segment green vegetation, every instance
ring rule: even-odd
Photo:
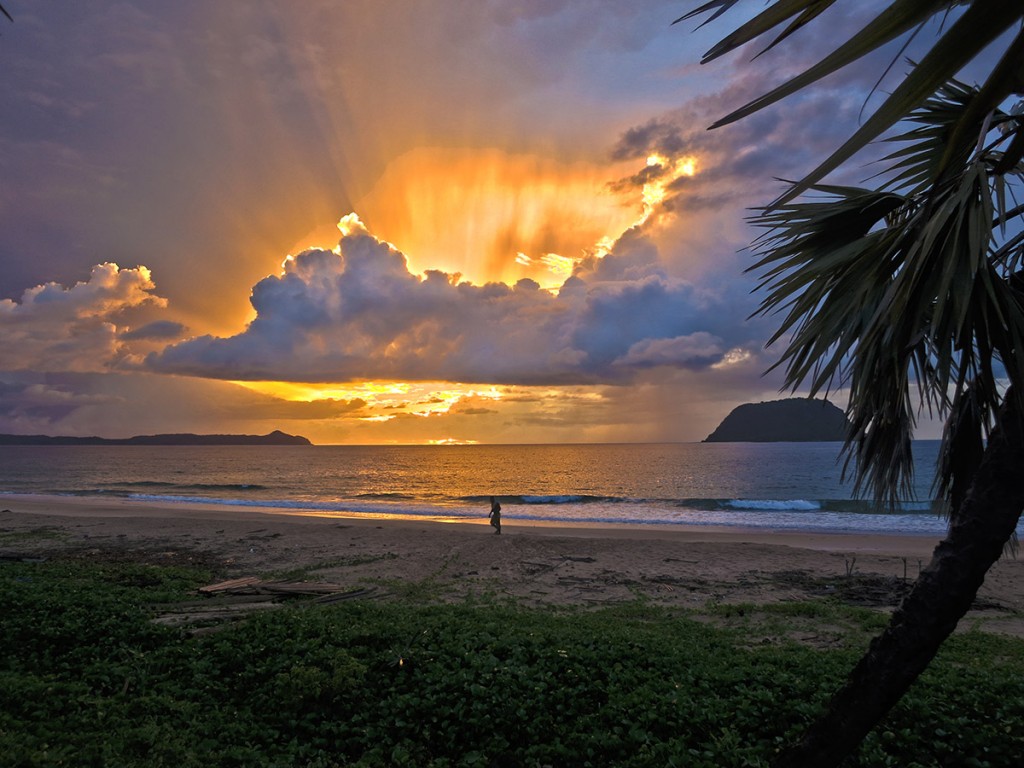
[[[0,544],[4,544],[22,541],[41,540],[60,539],[66,537],[66,533],[56,528],[48,527],[38,527],[33,529],[0,531]]]
[[[508,604],[425,605],[409,602],[352,601],[320,606],[304,601],[198,636],[150,623],[162,604],[195,599],[194,589],[211,577],[200,570],[117,564],[47,562],[0,564],[0,632],[5,652],[0,660],[0,754],[9,766],[486,766],[499,754],[514,757],[523,766],[762,766],[814,716],[879,623],[878,613],[829,602],[766,608],[718,606],[700,617],[638,603],[596,611],[529,610]],[[1024,747],[1024,641],[975,632],[951,639],[928,671],[865,742],[855,766],[1014,765]],[[804,645],[776,631],[787,625],[798,629],[826,625],[847,640],[826,650]]]

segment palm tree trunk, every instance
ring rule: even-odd
[[[895,612],[887,629],[873,640],[865,656],[861,659],[819,720],[813,723],[798,744],[781,754],[774,768],[830,768],[854,752],[867,733],[879,722],[932,660],[938,649],[970,607],[990,567],[998,560],[1015,530],[1024,507],[1024,417],[1012,392],[1008,392],[975,477],[946,538],[937,546],[929,564]]]

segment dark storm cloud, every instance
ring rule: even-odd
[[[689,141],[683,135],[683,127],[663,118],[654,118],[642,125],[631,128],[624,132],[610,153],[613,160],[629,160],[646,157],[653,153],[674,157],[685,153]]]

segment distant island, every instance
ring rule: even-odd
[[[703,442],[813,442],[840,441],[844,439],[848,421],[843,411],[828,401],[803,398],[791,398],[782,400],[740,405],[729,414]]]
[[[276,430],[266,435],[215,434],[207,435],[186,433],[172,434],[143,435],[120,439],[111,439],[92,436],[84,437],[0,434],[0,445],[32,446],[51,445],[72,446],[95,445],[118,446],[234,446],[242,445],[277,446],[313,445],[306,437],[290,435]]]

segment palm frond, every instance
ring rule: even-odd
[[[992,42],[1024,17],[1024,9],[1016,4],[974,2],[964,11],[885,101],[842,146],[797,184],[792,186],[777,202],[793,199],[849,160],[854,155],[897,123],[950,80]],[[1003,74],[995,72],[975,95],[978,107],[965,110],[955,127],[950,146],[958,146],[963,133],[970,131],[984,114],[985,107],[997,105],[1007,93],[997,99],[997,94],[1008,86]],[[940,164],[939,174],[952,165],[952,158],[946,155]],[[1011,58],[1021,55],[1019,48],[1006,53]]]
[[[1004,174],[1010,171],[1020,164],[1024,157],[1024,131],[1017,131],[1012,140],[999,164],[995,169],[997,173]]]
[[[928,20],[933,13],[934,0],[894,0],[891,6],[819,62],[790,80],[713,123],[711,129],[723,126],[748,116],[786,97],[843,68]],[[747,34],[735,39],[735,33],[709,49],[701,63],[712,60],[730,51],[747,40]],[[764,16],[784,3],[780,0],[762,14]],[[761,30],[761,35],[769,28],[757,27],[750,32]]]
[[[893,0],[879,14],[818,63],[774,89],[715,122],[710,128],[720,127],[753,114],[839,70],[956,6],[966,6],[960,15],[939,36],[923,58],[891,94],[839,148],[772,204],[781,205],[809,190],[936,93],[992,42],[1024,21],[1024,5],[1014,2],[984,2],[980,0]],[[1024,31],[1005,48],[1003,57],[974,96],[974,102],[962,112],[951,137],[951,153],[974,130],[985,115],[1019,87],[1024,71]],[[712,47],[701,60],[708,62],[764,35],[789,20],[789,26],[768,45],[769,49],[831,5],[831,0],[775,0],[763,12]],[[715,18],[733,7],[735,0],[707,2],[682,18],[688,18],[715,9]],[[947,153],[936,165],[937,174],[957,166],[956,158]]]
[[[820,0],[810,4],[763,50],[757,55],[759,56],[776,46],[829,8],[837,0]]]
[[[740,0],[710,0],[710,1],[674,20],[671,24],[676,24],[715,9],[712,15],[700,24],[698,28],[712,22],[733,7]]]
[[[788,27],[768,47],[769,49],[818,15],[835,2],[835,0],[778,0],[757,16],[741,26],[710,49],[702,58],[702,64],[713,60],[767,33],[782,24],[792,19]],[[721,0],[708,3],[675,21],[681,21],[703,13],[713,7],[717,8],[715,13],[706,23],[721,15],[735,4],[735,0]]]
[[[766,291],[758,314],[782,314],[779,328],[769,343],[787,340],[777,365],[785,368],[787,388],[808,387],[812,393],[839,386],[850,387],[848,450],[858,491],[869,491],[879,500],[893,502],[909,491],[912,469],[910,446],[917,410],[923,400],[945,413],[971,407],[980,415],[969,423],[962,416],[948,449],[960,455],[971,438],[963,424],[986,424],[999,403],[996,366],[1001,364],[1011,382],[1024,382],[1024,304],[1001,265],[993,261],[997,215],[990,192],[990,161],[980,156],[941,189],[910,194],[845,187],[815,187],[822,199],[787,204],[755,215],[754,223],[769,230],[754,244],[760,257],[752,268],[762,274],[760,289]],[[959,475],[944,480],[943,490],[960,494]]]
[[[976,127],[1009,96],[1024,89],[1024,29],[1021,29],[1015,38],[1008,46],[982,86],[977,90],[956,125],[950,141],[951,150],[944,158],[938,173],[943,173],[946,167],[956,166],[952,156],[952,148],[959,146],[964,141],[976,137]],[[1006,16],[1011,25],[1014,20],[1019,23],[1024,17],[1024,11],[1017,10],[1016,16]]]
[[[927,190],[933,179],[937,177],[943,158],[947,152],[955,126],[972,95],[972,89],[954,80],[945,84],[920,107],[909,114],[905,120],[913,126],[899,135],[891,137],[887,141],[903,145],[899,149],[884,157],[880,162],[892,176],[884,182],[883,188],[904,190],[908,194],[920,194]],[[973,142],[967,146],[960,146],[959,158],[962,164],[966,162],[974,148]]]
[[[987,433],[987,421],[990,411],[983,397],[991,382],[972,381],[967,387],[956,393],[950,417],[945,425],[938,465],[936,488],[939,498],[949,499],[950,514],[955,515],[967,493],[970,484],[983,456],[984,448],[984,439]]]

